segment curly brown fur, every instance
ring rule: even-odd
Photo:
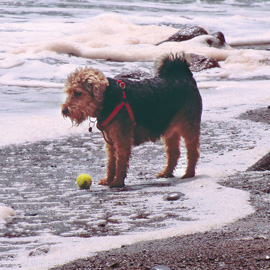
[[[79,125],[82,122],[89,117],[97,117],[98,113],[102,110],[102,104],[104,93],[106,88],[109,84],[107,79],[101,71],[91,68],[86,67],[76,69],[73,73],[69,75],[65,83],[65,92],[68,96],[65,103],[62,106],[62,112],[64,116],[68,116],[72,121]]]
[[[202,106],[201,98],[195,81],[189,69],[185,56],[181,54],[167,55],[158,60],[156,64],[156,77],[135,82],[124,78],[127,101],[131,106],[137,124],[133,126],[126,110],[122,108],[109,125],[105,127],[103,131],[105,139],[108,158],[107,171],[107,177],[98,183],[115,187],[123,187],[127,172],[132,146],[141,144],[146,141],[155,141],[160,138],[164,140],[167,150],[167,166],[157,177],[172,177],[180,155],[180,138],[184,138],[187,151],[188,164],[184,178],[195,176],[195,169],[199,156],[199,147],[200,125]],[[100,125],[122,101],[122,90],[119,86],[116,79],[106,78],[100,71],[90,68],[78,69],[68,77],[65,91],[68,95],[66,102],[62,106],[62,113],[64,117],[68,117],[78,125],[88,117],[96,117]]]

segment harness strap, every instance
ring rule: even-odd
[[[125,83],[121,81],[123,80],[118,80],[117,82],[121,88],[122,89],[123,99],[121,103],[122,104],[117,105],[115,109],[113,111],[108,117],[107,119],[100,124],[98,122],[97,127],[97,128],[102,131],[108,126],[118,113],[125,105],[125,107],[128,113],[133,126],[137,125],[136,124],[135,118],[132,110],[129,104],[130,103],[127,103],[125,90]]]

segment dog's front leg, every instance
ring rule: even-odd
[[[108,143],[106,143],[107,158],[107,178],[100,180],[99,183],[101,185],[110,185],[113,181],[115,177],[115,166],[116,162],[115,153],[115,149],[113,145]]]
[[[130,138],[125,138],[114,143],[115,149],[116,165],[116,169],[114,181],[109,184],[110,188],[117,187],[123,187],[125,186],[124,181],[126,177],[128,168],[129,166],[129,160],[131,152],[131,138],[129,137]]]

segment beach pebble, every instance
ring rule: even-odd
[[[111,263],[110,268],[118,268],[119,267],[119,263],[117,262],[116,262],[112,264]]]
[[[170,268],[164,265],[159,265],[155,266],[152,268],[150,269],[153,270],[172,270]]]
[[[179,198],[184,196],[184,194],[180,192],[171,192],[173,193],[169,193],[164,196],[164,200],[171,201],[178,200]]]
[[[34,211],[32,212],[27,212],[26,211],[25,216],[36,216],[40,213]]]
[[[102,221],[98,223],[98,227],[105,227],[107,223],[106,221]]]

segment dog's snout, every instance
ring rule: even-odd
[[[69,111],[68,107],[66,107],[62,109],[62,114],[64,115],[68,115]]]

